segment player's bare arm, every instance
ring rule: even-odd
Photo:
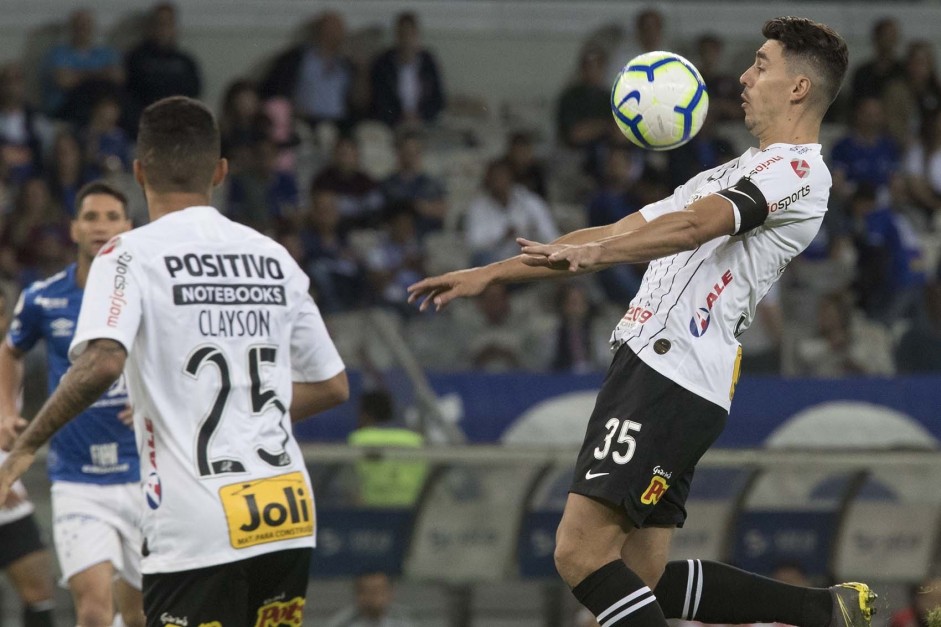
[[[24,369],[23,364],[23,353],[10,345],[6,340],[0,343],[0,449],[9,450],[17,436],[27,426],[28,422],[20,416],[17,401],[19,392],[22,387]]]
[[[3,502],[13,482],[23,474],[31,464],[38,448],[52,437],[55,432],[98,399],[122,373],[126,358],[126,351],[122,345],[110,339],[99,339],[91,342],[63,378],[51,397],[47,400],[21,436],[17,439],[9,456],[0,468],[0,502]]]
[[[530,266],[558,270],[563,269],[572,272],[594,272],[616,264],[645,262],[693,249],[717,237],[730,235],[735,231],[734,215],[729,202],[721,197],[712,195],[698,200],[685,209],[663,215],[635,229],[592,242],[574,245],[562,243],[543,244],[521,239],[522,262]]]
[[[332,378],[319,382],[292,382],[292,399],[290,407],[290,411],[292,422],[297,422],[341,404],[349,399],[349,385],[345,369]]]
[[[565,264],[553,267],[542,264],[528,264],[524,254],[485,266],[451,272],[434,277],[430,277],[409,286],[409,304],[421,300],[419,309],[423,311],[433,304],[438,311],[454,299],[462,297],[472,297],[481,293],[488,285],[496,283],[515,283],[567,276],[559,271],[565,269]],[[582,229],[564,235],[553,241],[553,245],[576,245],[589,243],[620,235],[637,229],[647,222],[639,211],[612,224]]]

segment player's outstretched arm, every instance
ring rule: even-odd
[[[587,243],[574,244],[558,243],[544,244],[521,239],[522,262],[534,267],[559,269],[561,265],[571,272],[594,272],[616,264],[645,262],[693,249],[717,237],[734,234],[736,228],[734,215],[730,202],[721,197],[712,195],[693,202],[687,209],[665,214],[636,229]]]
[[[9,455],[0,468],[0,502],[4,502],[13,482],[23,474],[31,464],[39,447],[47,441],[56,431],[99,398],[122,373],[126,358],[126,351],[120,343],[109,339],[100,339],[91,341],[87,348],[80,354],[52,394],[20,437],[16,441]]]
[[[420,302],[420,311],[433,304],[438,311],[456,298],[477,296],[489,285],[496,283],[515,283],[567,276],[568,263],[550,264],[527,263],[524,254],[484,266],[451,272],[417,282],[408,288],[408,303]],[[640,213],[636,212],[610,225],[580,229],[564,235],[553,241],[552,245],[575,245],[595,241],[629,232],[642,226],[646,221]]]
[[[19,433],[27,426],[28,422],[20,416],[17,401],[22,386],[24,369],[23,362],[23,353],[13,347],[6,341],[1,341],[0,346],[0,449],[8,451]]]

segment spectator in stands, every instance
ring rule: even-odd
[[[415,461],[372,459],[364,459],[357,462],[355,468],[358,480],[358,504],[370,507],[393,508],[408,508],[415,504],[423,488],[428,469],[426,461]],[[396,419],[393,396],[384,390],[373,390],[361,395],[356,429],[349,434],[348,445],[355,447],[378,447],[421,448],[425,442],[421,434],[405,427]]]
[[[8,275],[16,277],[22,286],[48,276],[68,264],[72,253],[68,217],[53,201],[48,185],[44,179],[35,177],[25,181],[22,185],[13,210],[0,235],[0,245],[10,248],[14,254],[14,267],[4,269]]]
[[[197,61],[193,56],[181,50],[178,43],[177,8],[172,2],[160,2],[153,7],[149,16],[148,37],[128,54],[126,60],[127,89],[137,110],[141,110],[156,101],[174,95],[182,95],[198,99],[201,92],[201,76]]]
[[[362,269],[344,234],[339,230],[340,216],[335,192],[324,189],[312,189],[310,196],[310,205],[302,218],[300,231],[305,251],[304,269],[311,278],[311,288],[319,308],[326,315],[350,310],[362,304],[364,280]]]
[[[296,179],[292,174],[277,169],[276,164],[278,149],[272,139],[259,135],[252,146],[250,165],[246,170],[233,175],[229,178],[228,215],[233,219],[268,234],[274,233],[278,226],[291,220],[299,208],[299,194]]]
[[[610,360],[610,349],[607,335],[602,329],[599,335],[595,326],[597,315],[597,308],[591,297],[587,284],[573,281],[567,281],[559,285],[557,292],[557,308],[560,318],[557,330],[554,354],[551,360],[551,370],[556,371],[578,373],[597,372],[604,371]]]
[[[445,99],[443,85],[437,63],[432,53],[422,46],[418,17],[414,12],[402,12],[396,18],[394,47],[380,54],[373,63],[371,70],[372,116],[393,127],[403,124],[412,127],[434,122],[445,107]]]
[[[887,200],[880,200],[872,185],[861,184],[850,200],[851,230],[857,250],[857,269],[856,288],[863,310],[869,317],[889,325],[901,317],[910,318],[920,309],[922,291],[926,279],[922,246],[916,230],[901,208],[898,192]],[[897,184],[892,187],[897,190],[902,186]]]
[[[609,56],[610,64],[604,73],[611,83],[626,63],[639,54],[654,51],[672,49],[664,40],[664,16],[660,11],[654,8],[647,8],[640,11],[635,15],[633,39],[622,38]]]
[[[351,607],[341,610],[327,621],[326,627],[416,627],[407,610],[394,603],[394,585],[392,579],[385,572],[372,572],[359,575],[354,578],[355,605]]]
[[[610,134],[614,125],[611,115],[610,100],[610,84],[605,74],[607,58],[603,48],[589,43],[580,55],[577,79],[563,91],[558,100],[556,116],[558,138],[565,145],[575,148],[589,148],[598,144]]]
[[[926,285],[924,293],[925,310],[923,316],[916,318],[912,326],[904,332],[895,351],[896,362],[899,373],[922,373],[941,372],[941,283],[936,281]],[[899,625],[908,623],[906,621],[899,621]]]
[[[904,168],[908,191],[913,202],[933,220],[937,215],[941,215],[941,108],[925,117],[917,139],[910,147],[905,157]]]
[[[901,147],[907,148],[911,140],[919,131],[925,120],[941,109],[941,82],[937,73],[932,42],[924,40],[910,42],[906,56],[904,72],[886,85],[883,96],[886,111],[890,113],[888,120],[889,131]]]
[[[477,265],[516,255],[518,248],[516,238],[521,236],[532,237],[540,241],[552,241],[560,234],[548,207],[541,198],[524,187],[513,182],[512,171],[508,163],[501,158],[488,164],[483,182],[484,192],[471,201],[464,218],[465,239]]]
[[[835,143],[831,155],[831,171],[834,182],[833,193],[839,200],[844,200],[861,184],[870,184],[882,191],[887,191],[892,177],[899,169],[901,164],[901,156],[899,148],[892,136],[887,132],[882,101],[872,97],[866,97],[856,101],[853,112],[852,123],[849,133]]]
[[[334,148],[331,162],[314,177],[311,187],[316,190],[328,190],[335,193],[341,219],[340,230],[345,232],[352,228],[363,228],[375,225],[380,216],[383,200],[378,184],[362,168],[360,164],[359,149],[355,139],[347,135],[343,135],[338,138]]]
[[[589,202],[587,210],[589,226],[601,226],[614,223],[639,209],[643,204],[636,194],[634,190],[644,171],[643,156],[627,145],[611,145],[606,153],[603,182],[602,186]],[[607,298],[613,302],[630,302],[640,285],[642,272],[635,265],[623,264],[598,272],[598,278]]]
[[[830,378],[858,375],[879,376],[888,376],[894,373],[890,336],[881,325],[871,322],[853,309],[851,296],[846,292],[841,291],[824,295],[819,304],[816,335],[798,341],[795,352],[797,374],[803,376]]]
[[[881,98],[887,84],[904,73],[904,66],[898,55],[897,50],[900,37],[900,31],[897,19],[890,17],[883,17],[875,22],[872,28],[871,37],[873,56],[860,64],[853,74],[850,91],[852,102],[854,106],[861,100],[871,98]]]
[[[430,232],[441,229],[448,208],[445,188],[442,182],[428,174],[424,169],[423,160],[423,143],[420,134],[414,131],[406,131],[396,138],[397,169],[383,181],[380,188],[386,206],[398,203],[410,203],[415,213],[416,225],[419,237],[423,237]]]
[[[715,116],[715,122],[734,121],[743,119],[743,112],[741,99],[742,87],[737,76],[726,71],[722,64],[724,42],[718,35],[710,33],[699,37],[696,45],[698,56],[696,66],[702,76],[707,87],[709,99],[709,113]]]
[[[251,149],[258,136],[265,135],[270,124],[263,114],[258,92],[254,83],[245,79],[237,79],[228,86],[223,97],[219,121],[222,150],[222,155],[229,160],[230,173],[236,173],[245,167],[250,160]]]
[[[395,309],[406,316],[415,315],[416,309],[407,305],[407,286],[421,279],[424,275],[424,256],[417,230],[415,213],[409,202],[397,202],[386,206],[379,241],[365,253],[365,262],[370,291],[379,304]]]
[[[936,627],[928,622],[928,614],[941,606],[941,576],[935,575],[930,575],[917,584],[912,586],[910,590],[910,606],[901,610],[896,611],[891,617],[888,627]]]
[[[534,141],[531,133],[524,131],[517,131],[508,134],[508,143],[505,158],[511,169],[514,182],[523,186],[543,199],[547,199],[546,167],[535,155]]]
[[[131,140],[119,124],[122,114],[121,102],[117,97],[105,93],[93,105],[89,122],[80,135],[81,141],[86,153],[86,163],[85,176],[89,179],[100,178],[112,173],[130,172],[133,159],[133,148]]]
[[[81,146],[76,136],[67,130],[62,130],[56,137],[52,150],[50,180],[50,189],[56,202],[60,204],[64,211],[71,217],[75,215],[75,202],[78,191],[87,180]]]
[[[54,129],[46,117],[34,109],[26,100],[25,82],[22,66],[17,63],[9,63],[0,67],[0,159],[4,163],[9,181],[15,185],[35,176],[42,174],[44,169],[44,159],[51,145]]]
[[[335,11],[325,11],[314,19],[307,27],[307,41],[288,50],[277,57],[260,85],[260,93],[263,99],[281,97],[293,102],[296,114],[305,119],[313,126],[322,121],[334,122],[345,129],[353,122],[353,113],[351,99],[354,80],[354,68],[342,51],[346,36],[346,27],[343,17]]]
[[[69,34],[68,42],[57,45],[50,50],[43,64],[43,106],[46,113],[81,125],[85,122],[93,104],[104,93],[114,94],[120,92],[125,80],[122,61],[119,52],[112,47],[95,43],[95,23],[93,14],[88,9],[78,9],[70,15],[68,24]]]

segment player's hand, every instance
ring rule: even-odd
[[[522,238],[517,238],[517,242],[520,246],[523,254],[522,263],[532,266],[545,267],[557,270],[567,270],[571,272],[598,270],[604,265],[601,261],[603,250],[602,246],[595,242],[577,245],[557,244],[544,244]]]
[[[133,410],[132,406],[128,404],[118,413],[117,417],[121,423],[128,427],[133,429]]]
[[[28,421],[17,415],[12,416],[6,416],[0,417],[0,449],[7,451],[11,449],[16,438],[28,425]]]
[[[11,489],[8,494],[5,501],[0,504],[0,509],[12,509],[14,508],[26,500],[23,496],[22,496],[15,490]]]
[[[411,285],[407,289],[409,294],[408,303],[420,301],[419,310],[424,311],[433,303],[437,312],[453,300],[460,297],[470,297],[478,295],[490,284],[482,268],[472,268],[465,270],[456,271],[434,277],[430,277]]]
[[[34,461],[35,454],[26,452],[21,450],[14,450],[9,454],[0,467],[0,503],[6,503],[12,491],[12,487],[16,480],[22,476]]]

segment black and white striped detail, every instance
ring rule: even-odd
[[[597,622],[603,627],[612,627],[619,624],[622,619],[630,615],[651,603],[656,601],[654,594],[648,587],[644,586],[618,601],[599,614],[596,618]]]
[[[682,618],[691,621],[695,619],[701,599],[703,584],[703,575],[701,561],[697,560],[687,560],[689,570],[688,575],[686,593],[682,614]]]

